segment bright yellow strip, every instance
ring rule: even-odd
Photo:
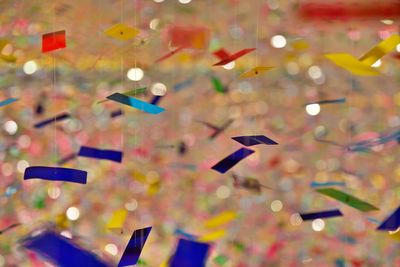
[[[341,53],[337,54],[325,54],[326,59],[327,58],[340,67],[341,67],[347,70],[356,75],[365,76],[370,76],[379,75],[380,73],[370,66],[367,65],[363,63],[351,55],[349,54],[344,53]]]
[[[260,74],[270,70],[274,68],[273,66],[259,66],[254,68],[253,68],[245,72],[240,75],[240,78],[251,78],[259,75]]]
[[[237,215],[235,212],[231,211],[225,211],[227,212],[223,212],[216,216],[212,218],[205,222],[204,226],[210,228],[216,227],[227,223],[231,221],[237,217]]]
[[[110,221],[108,222],[107,227],[109,229],[122,229],[122,227],[124,223],[127,216],[127,211],[122,209],[114,212]]]
[[[396,47],[400,42],[400,36],[396,34],[395,34],[384,40],[370,50],[358,60],[362,61],[361,62],[369,66],[370,66],[385,55],[395,49]]]
[[[128,26],[124,24],[119,23],[112,26],[105,31],[105,34],[110,37],[124,41],[130,40],[131,39],[135,37],[139,32],[139,30],[135,28]]]
[[[205,235],[199,238],[198,241],[203,242],[212,242],[220,239],[226,235],[226,234],[225,230],[218,230],[220,231],[213,232]]]

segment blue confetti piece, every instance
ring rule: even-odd
[[[211,168],[221,173],[225,173],[226,172],[240,161],[245,158],[254,153],[256,151],[245,148],[240,148],[240,149],[236,151],[222,160],[212,167]]]
[[[65,112],[65,113],[60,114],[55,116],[55,117],[41,121],[41,122],[35,124],[34,127],[37,128],[41,128],[49,124],[64,120],[71,117],[70,114]]]
[[[59,181],[72,182],[77,183],[86,184],[87,178],[87,172],[75,169],[56,167],[32,166],[25,169],[24,180],[33,179],[41,179],[55,181]]]
[[[83,146],[82,145],[78,153],[78,156],[86,157],[91,158],[103,159],[118,162],[120,163],[122,160],[123,153],[119,151],[111,150],[104,150],[91,147]]]
[[[323,187],[340,186],[345,186],[345,182],[333,182],[335,181],[330,182],[320,183],[314,181],[312,182],[311,182],[310,186],[313,188]]]
[[[0,107],[8,105],[18,100],[17,98],[9,98],[5,100],[1,102],[0,103]]]
[[[111,111],[110,117],[113,118],[120,116],[124,114],[123,111],[124,110],[118,109],[120,110],[116,110],[112,112]]]
[[[189,78],[189,79],[183,81],[177,84],[173,87],[174,91],[179,91],[183,89],[192,85],[193,83],[193,78]]]
[[[398,229],[400,226],[400,205],[395,212],[391,214],[388,218],[386,218],[383,222],[377,229],[378,230],[390,231],[394,231]]]
[[[149,235],[152,228],[153,227],[149,227],[141,229],[135,230],[132,236],[127,245],[118,265],[118,267],[128,266],[131,265],[135,265],[138,261],[142,250]]]
[[[153,97],[153,98],[150,102],[150,104],[155,105],[157,105],[160,100],[161,100],[162,96],[157,95]]]
[[[336,209],[335,210],[331,210],[318,212],[310,213],[304,213],[300,214],[301,218],[305,221],[308,220],[312,220],[320,218],[329,218],[334,217],[343,216],[343,215],[340,210]]]
[[[172,258],[169,264],[170,267],[205,267],[210,245],[206,243],[198,242],[190,240],[180,239],[175,253]]]
[[[190,234],[181,229],[177,228],[179,229],[176,229],[174,233],[175,235],[179,235],[189,240],[197,240],[197,236]]]
[[[247,147],[256,145],[261,144],[271,145],[275,145],[279,144],[277,143],[271,139],[263,135],[257,135],[253,136],[244,136],[232,137],[232,139],[238,142]]]
[[[118,93],[115,93],[111,95],[106,98],[129,106],[130,106],[150,114],[158,114],[164,111],[165,111],[165,109],[160,107],[143,101],[129,96]]]
[[[37,253],[57,266],[64,267],[78,266],[93,267],[108,267],[112,266],[104,262],[94,254],[82,248],[71,242],[71,240],[51,231],[46,231],[36,235],[22,240],[22,246]]]

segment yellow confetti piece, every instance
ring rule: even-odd
[[[309,48],[309,43],[304,40],[296,40],[292,42],[292,47],[297,50],[305,50]]]
[[[128,26],[124,24],[119,23],[112,26],[108,29],[104,33],[110,37],[124,41],[130,40],[131,39],[135,37],[139,32],[139,30],[135,28]]]
[[[380,73],[374,69],[374,68],[363,63],[351,55],[349,54],[344,53],[341,53],[337,54],[325,54],[326,59],[327,58],[340,67],[341,67],[347,70],[356,75],[364,76],[368,76],[379,75]]]
[[[160,266],[158,267],[168,267],[168,260],[167,260],[163,262],[162,262]]]
[[[240,77],[241,79],[246,78],[251,78],[270,70],[276,67],[270,66],[259,66],[254,68],[253,68],[241,74]]]
[[[395,231],[389,231],[389,236],[392,238],[400,241],[400,228],[399,228]]]
[[[218,240],[224,237],[226,234],[225,230],[218,230],[220,231],[213,232],[205,235],[199,238],[198,241],[203,242],[210,242]]]
[[[384,40],[370,50],[358,60],[362,61],[361,62],[369,66],[370,66],[385,55],[395,49],[396,47],[400,42],[400,36],[396,34],[392,35],[388,38]]]
[[[114,212],[111,219],[108,223],[107,226],[107,228],[111,230],[114,229],[122,229],[122,227],[125,221],[127,215],[127,211],[122,209],[121,209]]]
[[[214,217],[205,222],[204,226],[208,228],[211,228],[219,226],[227,223],[231,221],[237,217],[237,215],[235,212],[231,211],[225,211]]]

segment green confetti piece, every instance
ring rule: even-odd
[[[34,207],[37,209],[41,209],[45,208],[45,198],[42,196],[37,197],[34,201]]]
[[[143,88],[138,88],[123,92],[122,93],[122,94],[130,96],[135,96],[143,94],[146,92],[146,87],[141,87]]]
[[[325,195],[335,199],[348,205],[363,212],[365,212],[375,210],[379,210],[378,208],[374,206],[355,197],[341,191],[337,190],[333,188],[325,188],[316,190],[318,192]]]
[[[138,259],[137,265],[140,266],[147,266],[147,264],[144,260],[140,259]]]
[[[213,261],[217,264],[222,266],[223,265],[228,261],[228,258],[225,256],[223,255],[219,255],[215,257]]]
[[[245,249],[245,248],[244,244],[240,243],[236,241],[234,243],[235,248],[239,250],[240,251],[244,251]]]
[[[216,91],[220,93],[225,93],[226,91],[221,81],[217,78],[213,76],[212,75],[211,80],[215,90]]]

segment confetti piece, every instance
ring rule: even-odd
[[[61,31],[53,32],[42,35],[42,53],[45,53],[53,51],[59,49],[66,48],[66,32],[67,31],[63,30]]]
[[[174,25],[168,28],[169,41],[171,46],[176,47],[188,47],[198,49],[203,49],[208,46],[210,34],[210,32],[208,28],[200,26],[188,26]]]
[[[238,51],[238,52],[228,56],[228,57],[223,58],[222,60],[214,64],[213,66],[218,66],[225,65],[247,54],[257,49],[255,48],[247,48],[249,49],[245,49]],[[219,53],[219,55],[222,55],[222,53]]]
[[[226,59],[226,58],[230,57],[229,51],[228,53],[226,50],[222,48],[218,50],[213,52],[213,54],[221,60]]]
[[[158,114],[164,111],[165,111],[165,109],[155,105],[150,104],[141,100],[131,97],[119,93],[115,93],[111,95],[106,98],[135,108],[150,114]]]
[[[126,219],[127,215],[127,211],[123,209],[119,209],[121,210],[116,210],[113,214],[111,219],[110,220],[107,225],[107,229],[112,230],[116,229],[122,231],[123,225]]]
[[[380,75],[380,74],[376,69],[361,62],[360,61],[349,54],[342,53],[340,54],[327,54],[324,56],[340,67],[347,70],[356,75],[365,76],[369,76]]]
[[[337,99],[329,100],[324,100],[313,102],[308,103],[303,106],[305,106],[315,104],[323,105],[324,104],[342,103],[344,103],[346,102],[346,98],[341,98]]]
[[[12,224],[5,228],[0,230],[0,234],[2,234],[12,229],[21,225],[20,223],[15,223],[13,224]]]
[[[213,139],[217,137],[220,134],[233,123],[234,120],[232,119],[230,119],[220,127],[218,127],[210,123],[203,121],[198,121],[201,123],[205,125],[213,130],[213,132],[209,137],[209,139]]]
[[[0,103],[0,107],[5,106],[14,102],[18,100],[17,98],[9,98],[1,102]]]
[[[206,261],[208,256],[210,245],[206,243],[198,242],[190,240],[179,239],[178,245],[175,253],[171,259],[169,267],[206,267]]]
[[[241,187],[245,189],[253,191],[257,193],[261,193],[261,189],[264,188],[273,189],[269,187],[261,184],[256,178],[246,177],[239,176],[233,173],[232,176],[234,180],[234,186],[237,187]]]
[[[32,236],[22,240],[22,246],[37,253],[44,258],[50,261],[57,266],[63,267],[78,266],[110,267],[110,265],[102,261],[94,254],[74,244],[71,240],[51,231],[46,231],[36,235]]]
[[[355,197],[341,191],[337,190],[333,188],[324,188],[322,189],[317,189],[316,191],[320,193],[335,199],[348,205],[363,212],[371,211],[376,210],[380,210],[374,206]]]
[[[159,58],[154,62],[157,63],[164,61],[164,60],[169,58],[176,54],[185,48],[183,47],[179,47],[174,50],[173,50]]]
[[[400,42],[400,36],[396,34],[394,34],[382,41],[377,45],[370,50],[358,60],[362,61],[361,62],[369,66],[370,66],[380,59],[388,53],[394,50],[396,47]]]
[[[37,128],[41,128],[49,124],[57,122],[70,118],[71,116],[70,114],[65,112],[55,116],[55,117],[48,119],[42,121],[35,124],[34,127]]]
[[[131,39],[135,37],[139,32],[139,30],[137,29],[124,24],[119,23],[112,26],[105,31],[105,34],[110,37],[116,39],[123,41],[126,41]]]
[[[221,173],[224,173],[234,166],[240,161],[245,158],[254,153],[256,151],[245,148],[240,148],[240,149],[236,151],[222,160],[211,168]]]
[[[152,228],[153,227],[146,227],[148,228],[144,228],[136,230],[135,230],[133,234],[127,245],[118,265],[118,267],[128,266],[131,265],[135,265],[138,261],[139,257]]]
[[[121,151],[111,150],[104,150],[91,147],[83,146],[82,145],[78,153],[78,156],[92,158],[103,159],[121,163],[123,154]]]
[[[222,255],[217,255],[213,260],[213,262],[221,266],[223,266],[228,260],[228,258],[226,256]]]
[[[345,182],[337,182],[331,181],[333,182],[327,182],[321,183],[313,181],[314,182],[311,182],[310,186],[313,188],[322,187],[339,186],[345,186]]]
[[[177,228],[179,229],[175,229],[174,233],[175,235],[179,235],[185,238],[185,239],[192,240],[197,240],[197,236],[190,234],[181,229]]]
[[[215,91],[221,93],[226,93],[227,91],[227,90],[222,83],[217,77],[212,76],[211,79],[211,81],[213,85]]]
[[[120,116],[124,114],[123,110],[119,109],[118,110],[112,111],[110,115],[111,118],[114,118]]]
[[[154,96],[152,100],[151,99],[150,104],[155,105],[157,105],[160,100],[161,100],[162,96],[155,95],[157,96]]]
[[[380,134],[379,137],[373,138],[366,140],[358,142],[354,142],[348,145],[347,147],[347,151],[354,152],[363,152],[368,150],[376,146],[387,143],[393,141],[398,141],[400,137],[400,130],[391,133],[388,133]]]
[[[142,88],[137,88],[130,90],[122,92],[121,94],[129,96],[133,96],[133,97],[141,95],[146,93],[146,87],[140,87]],[[97,104],[103,103],[109,101],[109,99],[105,99],[98,101]]]
[[[371,2],[357,1],[341,2],[343,1],[322,1],[324,2],[316,1],[301,1],[298,8],[300,17],[311,20],[338,20],[346,22],[350,20],[363,20],[370,19],[376,21],[380,19],[397,19],[400,12],[400,7],[397,1],[378,1],[371,5]]]
[[[32,166],[25,169],[24,180],[33,179],[41,179],[53,181],[59,181],[72,182],[77,183],[86,184],[87,176],[87,172],[75,169],[55,167]]]
[[[220,226],[230,222],[230,221],[234,220],[237,216],[236,212],[232,211],[226,211],[217,215],[205,222],[204,226],[208,228],[212,228]]]
[[[261,74],[266,72],[276,67],[270,66],[257,66],[259,67],[255,67],[243,73],[238,77],[242,79],[247,78],[252,78],[260,75]]]
[[[396,231],[400,226],[400,205],[392,214],[383,221],[377,229],[377,230],[381,230]]]
[[[247,147],[256,145],[261,144],[271,145],[275,145],[279,144],[274,141],[263,135],[255,135],[253,136],[242,136],[232,137],[232,139],[238,142]]]
[[[186,88],[187,87],[191,86],[193,83],[193,78],[189,78],[189,79],[183,81],[179,83],[174,85],[173,90],[176,91],[180,91]]]
[[[343,216],[343,215],[340,210],[336,209],[335,210],[331,210],[318,212],[310,213],[302,213],[300,214],[301,218],[305,221],[308,220],[312,220],[320,218],[329,218],[334,217]]]
[[[226,231],[224,230],[217,230],[219,231],[212,232],[198,238],[198,241],[201,242],[211,242],[216,241],[222,238],[226,235]]]

